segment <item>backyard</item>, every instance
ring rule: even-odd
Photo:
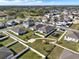
[[[32,51],[30,50],[24,53],[24,54],[17,58],[20,59],[41,59],[41,57]]]

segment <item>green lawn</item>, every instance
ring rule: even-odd
[[[18,53],[22,51],[25,47],[26,46],[21,45],[23,44],[17,43],[9,47],[11,49],[15,52]]]
[[[28,33],[21,35],[17,35],[12,32],[9,31],[9,33],[10,33],[26,41],[31,38],[42,38],[40,36],[34,35],[34,32],[30,30],[29,29]]]
[[[0,41],[0,44],[4,45],[4,46],[14,41],[12,38],[8,38],[2,41]]]
[[[8,20],[4,19],[0,19],[0,22],[6,22]]]
[[[46,35],[44,33],[36,32],[37,33],[42,35]]]
[[[43,43],[42,40],[36,40],[36,41],[32,43],[28,43],[28,45],[35,49],[41,53],[45,55],[48,55],[55,46],[47,43]]]
[[[8,31],[10,33],[26,41],[30,38],[31,38],[31,37],[33,33],[34,32],[29,32],[25,34],[21,35],[17,35],[12,32]]]
[[[7,36],[7,35],[1,32],[0,33],[1,35],[6,36]]]
[[[41,59],[41,57],[32,51],[30,50],[28,51],[20,57],[17,59]]]
[[[61,47],[56,46],[49,55],[48,58],[51,59],[59,59],[59,57],[64,49],[60,48]]]

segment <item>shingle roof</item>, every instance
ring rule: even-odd
[[[0,59],[6,59],[6,57],[11,56],[9,55],[13,54],[8,48],[4,46],[5,47],[1,47],[0,50]]]
[[[38,29],[44,27],[42,26],[46,26],[42,24],[40,24],[36,25],[36,27],[37,31]]]
[[[67,50],[64,50],[60,56],[59,59],[79,59],[79,54],[76,54]]]
[[[24,29],[17,27],[12,29],[13,31],[18,33],[22,32],[26,32]]]
[[[72,31],[68,31],[66,34],[66,37],[71,37],[72,38],[79,39],[79,32]]]

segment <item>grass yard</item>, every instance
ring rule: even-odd
[[[17,35],[12,32],[8,31],[10,33],[20,38],[21,39],[25,40],[26,42],[30,37],[31,39],[31,37],[33,33],[34,32],[29,32],[25,34],[21,35]]]
[[[44,33],[36,32],[37,33],[42,35],[46,35]]]
[[[64,49],[57,46],[56,46],[49,55],[48,58],[51,59],[59,59],[60,56]]]
[[[5,22],[9,20],[4,19],[0,19],[0,22]]]
[[[17,59],[41,59],[41,57],[32,51],[30,50],[28,51],[24,54]]]
[[[8,31],[10,33],[26,41],[31,38],[42,38],[40,36],[34,35],[34,32],[30,30],[29,29],[28,33],[21,35],[17,35],[12,32]]]
[[[26,47],[22,45],[23,44],[17,43],[9,47],[14,53],[15,51],[15,54],[20,52]]]
[[[12,38],[8,38],[2,41],[0,41],[0,44],[4,45],[4,46],[14,41]]]
[[[1,32],[0,33],[1,35],[6,36],[7,36],[7,35]]]
[[[41,53],[45,55],[48,55],[55,46],[47,43],[43,43],[42,40],[36,40],[36,41],[32,43],[28,43],[28,45],[35,49]]]

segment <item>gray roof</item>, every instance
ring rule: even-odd
[[[54,27],[52,26],[47,26],[45,27],[46,31],[50,31],[54,29]]]
[[[4,46],[5,47],[1,47],[0,50],[0,59],[4,59],[9,56],[13,54],[13,52],[8,49],[8,48]]]
[[[66,33],[66,37],[71,37],[72,38],[79,39],[79,32],[73,31],[69,31]]]
[[[62,54],[60,55],[59,59],[79,59],[79,54],[76,54],[67,50],[63,50]]]
[[[46,26],[42,24],[40,24],[36,25],[36,27],[37,31],[38,29],[44,27],[42,26]]]
[[[18,27],[16,27],[12,29],[13,31],[18,33],[23,32],[27,32],[23,29]]]

